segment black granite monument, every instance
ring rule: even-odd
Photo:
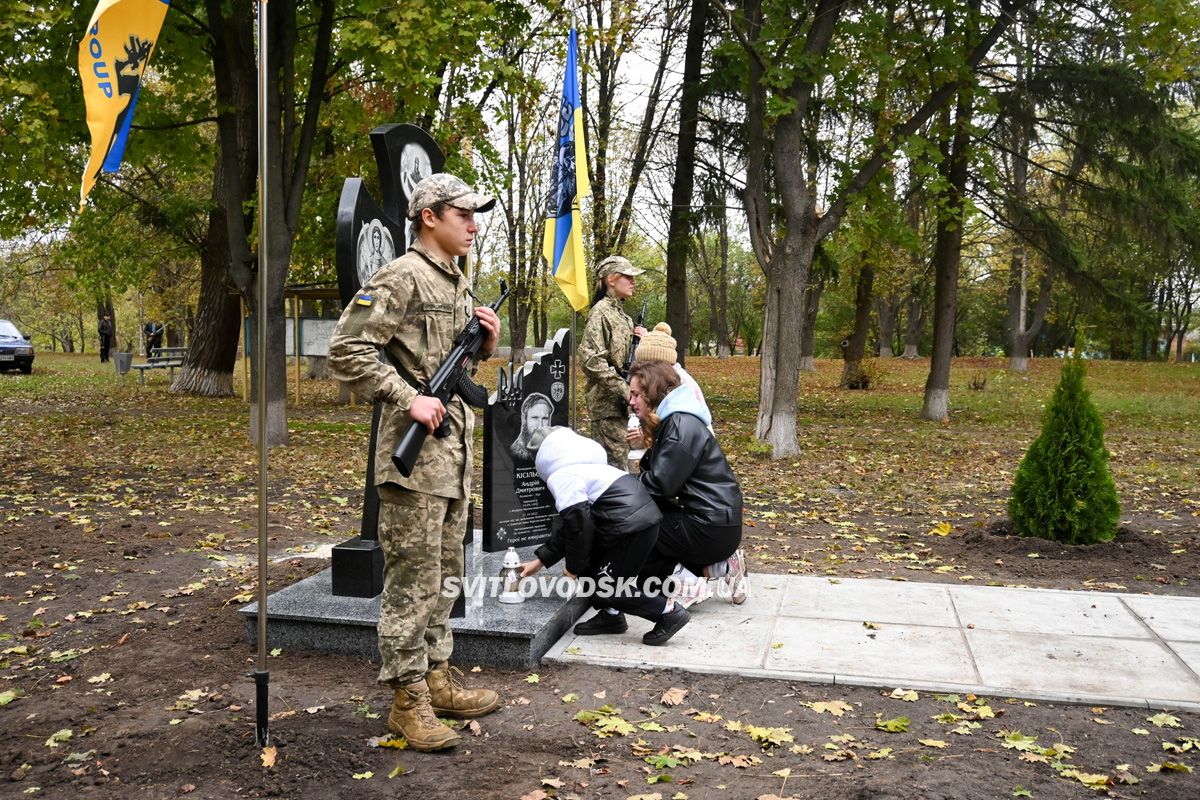
[[[556,512],[553,499],[534,467],[533,455],[527,448],[528,437],[535,429],[549,425],[569,425],[571,336],[569,329],[561,329],[545,345],[544,350],[520,367],[513,366],[507,371],[501,369],[497,391],[493,394],[485,411],[483,478],[483,550],[490,552],[501,551],[512,545],[519,548],[541,544],[549,538],[550,524]]]
[[[361,178],[346,178],[338,206],[336,230],[336,263],[340,296],[343,306],[350,304],[356,291],[381,267],[406,252],[416,230],[407,221],[408,202],[412,190],[421,179],[444,168],[444,156],[434,140],[421,128],[407,124],[389,124],[375,128],[370,135],[375,155],[383,198],[382,208],[370,195]],[[377,402],[373,410],[360,535],[335,546],[332,553],[332,593],[339,596],[373,597],[381,593],[383,586],[383,555],[377,533],[379,500],[374,479],[375,445],[382,407]]]

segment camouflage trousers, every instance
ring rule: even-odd
[[[602,445],[608,455],[608,463],[613,466],[623,471],[628,471],[628,464],[629,446],[626,437],[628,426],[628,416],[593,418],[591,422],[591,438]]]
[[[381,487],[378,532],[384,556],[384,582],[377,633],[382,665],[378,680],[395,688],[423,679],[431,665],[449,659],[453,649],[453,639],[448,616],[455,598],[442,593],[445,578],[461,579],[463,572],[463,536],[468,505],[466,499],[450,499],[392,487]]]

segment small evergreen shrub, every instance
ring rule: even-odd
[[[1029,448],[1016,473],[1008,506],[1009,516],[1015,531],[1024,536],[1033,536],[1069,544],[1086,544],[1110,541],[1115,537],[1120,511],[1115,485],[1108,467],[1108,453],[1104,446],[1102,420],[1083,383],[1085,368],[1083,360],[1077,357],[1064,361],[1060,380],[1044,416],[1042,431]]]

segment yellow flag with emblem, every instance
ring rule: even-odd
[[[80,210],[101,172],[115,173],[120,166],[143,78],[169,6],[169,0],[99,0],[79,49],[79,67],[92,145],[89,159],[82,178]]]

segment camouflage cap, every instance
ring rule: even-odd
[[[597,266],[596,271],[598,280],[613,274],[620,274],[632,277],[642,274],[644,270],[634,267],[629,260],[621,256],[609,256],[601,261]]]
[[[475,192],[470,186],[460,179],[448,173],[435,173],[424,178],[415,186],[409,202],[408,219],[416,219],[424,208],[430,208],[441,201],[456,207],[476,212],[486,212],[491,210],[495,204],[495,199]]]

